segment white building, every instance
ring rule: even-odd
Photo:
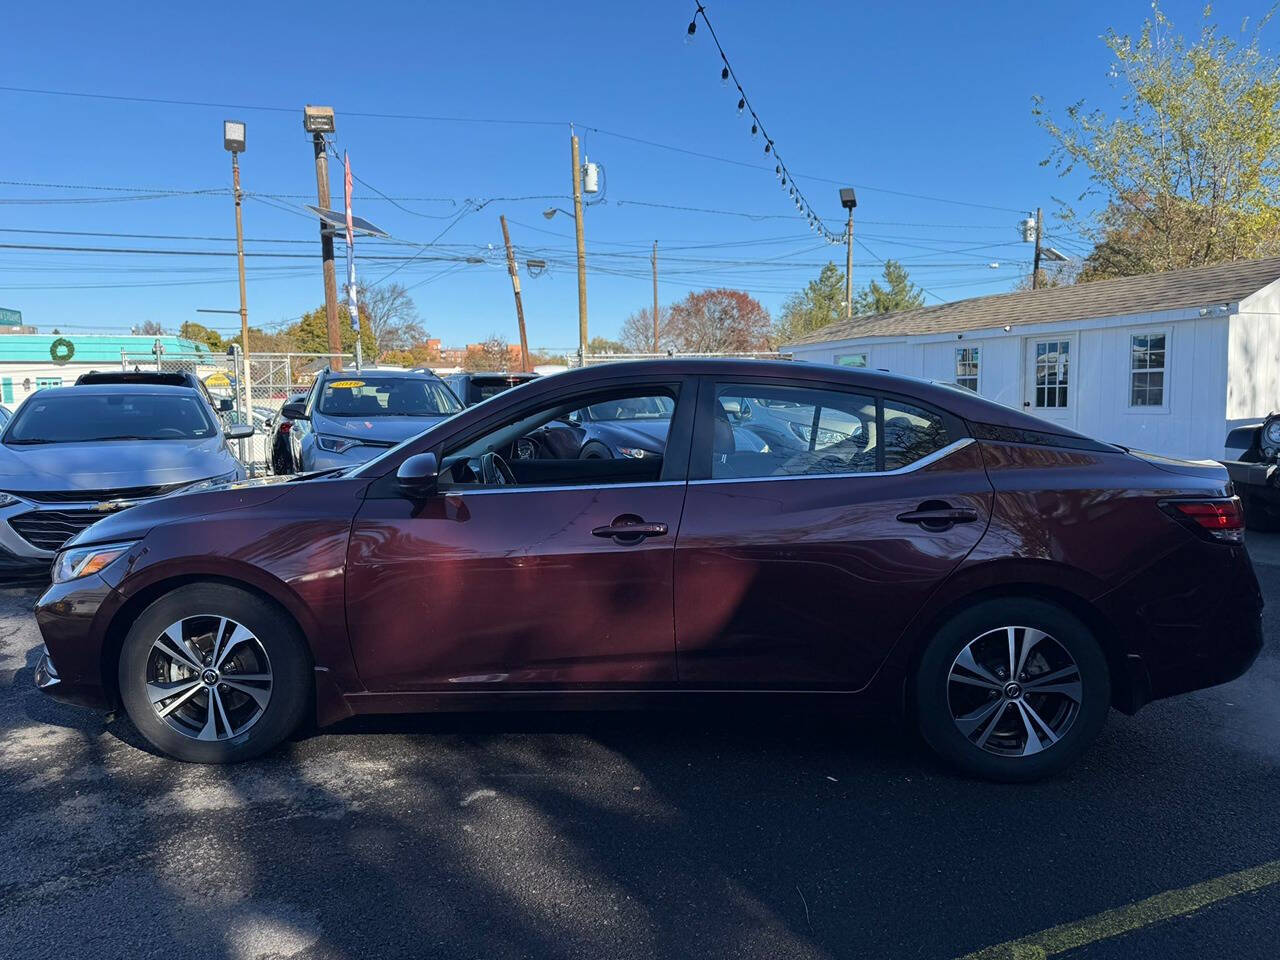
[[[838,322],[783,347],[798,360],[875,368],[964,385],[987,397],[1096,438],[1172,456],[1221,459],[1226,433],[1233,426],[1280,409],[1280,257],[986,297]]]

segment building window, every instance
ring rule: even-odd
[[[57,388],[62,386],[62,378],[58,377],[41,377],[36,379],[36,390],[51,388]]]
[[[1035,342],[1034,373],[1035,390],[1034,406],[1039,409],[1062,409],[1068,406],[1069,396],[1070,340],[1055,340]]]
[[[859,353],[839,355],[835,357],[835,364],[841,366],[864,368],[868,366],[868,353]]]
[[[1167,335],[1163,333],[1144,333],[1131,336],[1131,349],[1130,370],[1131,392],[1130,407],[1159,407],[1164,405],[1164,382],[1166,367],[1166,351]]]
[[[975,347],[956,348],[956,360],[955,381],[957,385],[977,393],[979,388],[979,377],[980,347]]]

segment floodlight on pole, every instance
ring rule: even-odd
[[[245,148],[245,124],[240,121],[224,121],[224,146],[226,150],[235,153],[243,152]]]
[[[852,318],[852,291],[854,210],[857,205],[856,194],[853,187],[839,189],[839,194],[842,207],[848,211],[848,216],[846,230],[846,270],[845,313],[847,319]]]
[[[307,105],[304,108],[304,130],[309,133],[318,134],[333,133],[336,129],[335,114],[332,107]]]
[[[241,356],[244,369],[241,381],[243,385],[243,422],[252,424],[252,388],[249,361],[249,339],[242,217],[243,193],[241,188],[238,156],[246,148],[246,127],[242,121],[224,121],[224,148],[231,153],[235,212],[236,242],[240,305],[239,310],[241,325]],[[246,456],[246,441],[241,440],[241,459],[247,462],[250,458]]]

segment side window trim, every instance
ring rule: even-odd
[[[846,480],[867,478],[871,479],[889,477],[912,473],[924,468],[975,442],[974,437],[962,436],[952,442],[915,461],[898,468],[873,471],[858,471],[784,475],[756,477],[701,478],[688,480],[691,485],[757,483],[779,481],[813,481],[839,479]]]

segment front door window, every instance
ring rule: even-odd
[[[1071,343],[1068,339],[1037,341],[1034,348],[1034,391],[1033,406],[1038,409],[1065,409],[1069,406]]]

